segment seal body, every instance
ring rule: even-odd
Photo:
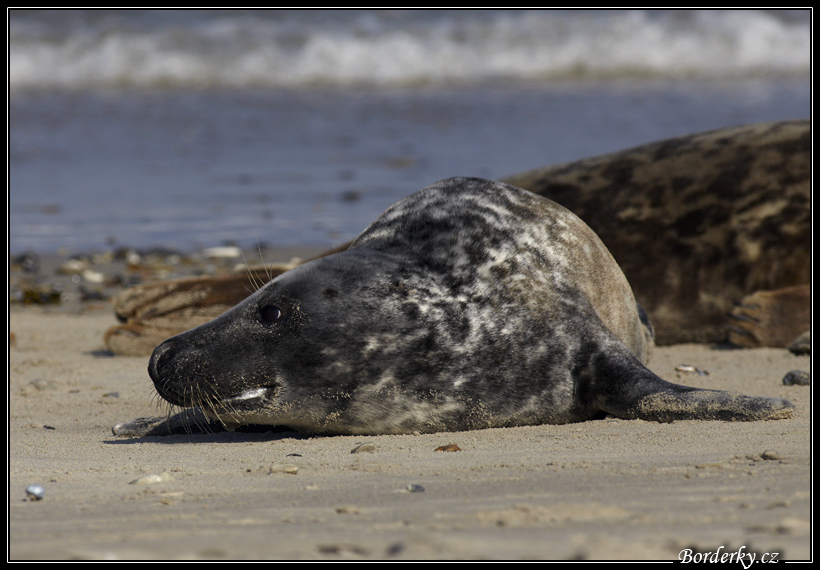
[[[229,424],[274,424],[314,433],[408,433],[579,421],[606,415],[667,421],[673,419],[758,419],[788,415],[792,405],[785,401],[694,389],[665,382],[643,366],[652,344],[650,329],[621,270],[595,233],[571,212],[549,200],[506,184],[471,178],[455,178],[439,182],[396,203],[359,236],[349,249],[299,266],[279,276],[239,304],[212,321],[161,343],[150,358],[149,372],[160,395],[176,406],[197,407]]]

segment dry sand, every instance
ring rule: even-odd
[[[676,559],[685,547],[697,552],[778,554],[778,560],[810,558],[810,387],[781,385],[782,376],[791,369],[809,370],[810,358],[778,349],[719,350],[697,344],[656,349],[650,368],[666,379],[694,385],[790,399],[798,408],[792,419],[754,423],[682,422],[663,424],[612,419],[573,424],[420,435],[363,437],[304,437],[292,432],[253,434],[229,433],[126,439],[112,436],[112,424],[160,412],[146,370],[147,358],[112,357],[103,349],[102,334],[115,321],[108,306],[75,315],[41,308],[12,307],[10,315],[9,400],[9,559]],[[674,366],[686,363],[709,371],[709,376],[679,375]],[[46,497],[39,501],[26,500],[26,486],[41,483]],[[163,482],[130,484],[142,476],[169,473]],[[299,471],[270,473],[275,464],[294,464]],[[352,454],[351,449],[364,442],[373,443],[374,451]],[[435,448],[454,442],[461,451],[444,452]]]

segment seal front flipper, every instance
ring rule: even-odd
[[[605,382],[606,386],[596,386],[598,394],[600,408],[612,415],[626,419],[641,419],[649,421],[668,422],[676,420],[701,420],[748,421],[781,419],[791,417],[795,406],[786,399],[749,396],[731,392],[696,388],[667,382],[656,375],[628,354],[610,352],[597,355],[599,367],[607,371],[598,376],[597,382]]]
[[[119,423],[111,427],[114,436],[133,438],[151,436],[164,436],[180,434],[209,433],[219,432],[225,429],[219,421],[206,415],[200,409],[190,408],[176,414],[156,417],[143,417],[127,422]]]
[[[133,438],[181,435],[209,434],[230,431],[235,431],[249,433],[255,432],[292,431],[288,428],[269,425],[258,425],[252,424],[246,425],[232,424],[220,419],[213,418],[198,408],[187,408],[175,414],[163,416],[142,417],[131,421],[116,424],[111,428],[114,436],[125,438]]]

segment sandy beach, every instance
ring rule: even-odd
[[[795,356],[782,349],[728,350],[688,344],[656,349],[649,367],[666,379],[687,384],[790,399],[797,408],[792,419],[754,423],[686,422],[663,424],[612,419],[575,424],[418,435],[362,437],[305,437],[293,432],[222,433],[129,439],[113,437],[111,427],[118,422],[162,413],[146,371],[147,358],[111,356],[104,348],[101,335],[114,321],[109,305],[100,301],[77,313],[40,307],[13,306],[10,313],[9,402],[9,554],[11,560],[70,559],[106,560],[263,559],[326,560],[349,559],[678,559],[682,552],[756,553],[791,560],[810,558],[810,387],[781,385],[782,376],[792,369],[809,370],[810,356]],[[46,492],[42,501],[27,500],[26,487],[41,484]],[[676,373],[679,364],[694,365],[709,375]],[[458,452],[436,451],[454,443]]]

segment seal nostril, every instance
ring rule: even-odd
[[[149,375],[155,383],[161,379],[161,370],[163,366],[171,357],[172,343],[168,340],[162,343],[155,348],[150,358],[148,368]]]

